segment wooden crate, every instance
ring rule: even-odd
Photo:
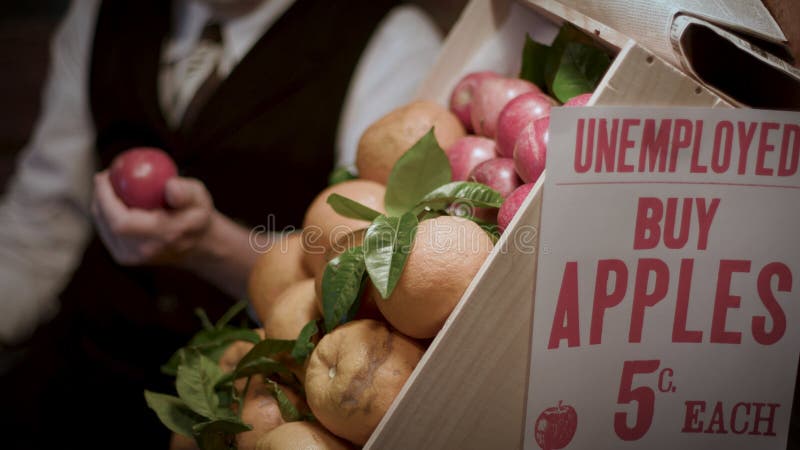
[[[514,449],[522,447],[530,348],[537,253],[537,238],[542,198],[542,176],[417,367],[365,447],[371,449]],[[483,43],[495,34],[511,16],[530,15],[532,23],[546,20],[556,23],[566,20],[597,36],[601,43],[618,53],[589,105],[666,105],[727,107],[732,106],[678,70],[619,33],[552,0],[530,0],[518,3],[508,0],[473,0],[468,5],[446,41],[439,59],[419,92],[419,96],[446,104],[452,87],[470,68],[470,62]]]

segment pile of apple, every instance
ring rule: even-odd
[[[544,170],[549,136],[549,120],[551,108],[558,105],[557,101],[544,93],[534,84],[522,79],[505,77],[492,71],[467,73],[456,85],[450,97],[449,107],[471,134],[460,139],[445,150],[451,165],[453,181],[472,181],[485,184],[501,194],[506,199],[495,218],[501,232],[506,228]],[[585,106],[592,95],[588,92],[569,99],[563,106]],[[490,211],[479,210],[474,213],[480,218],[491,220]]]

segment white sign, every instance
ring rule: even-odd
[[[800,347],[800,113],[736,109],[591,107],[554,109],[551,116],[532,339],[532,355],[525,429],[524,449],[785,449]]]

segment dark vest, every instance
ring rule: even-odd
[[[266,223],[271,215],[278,230],[288,226],[300,227],[305,208],[323,187],[333,166],[335,133],[348,84],[359,57],[379,21],[395,2],[388,0],[327,1],[299,0],[269,29],[218,88],[186,133],[169,129],[158,104],[157,83],[161,46],[169,32],[171,6],[169,0],[106,0],[100,9],[91,60],[90,106],[97,133],[96,148],[100,167],[107,167],[115,155],[133,146],[152,146],[164,149],[176,160],[181,176],[194,177],[205,183],[219,211],[248,227]],[[14,424],[14,433],[26,438],[23,448],[37,448],[36,439],[51,439],[36,430],[45,423],[59,445],[80,446],[75,435],[98,443],[98,433],[114,436],[115,448],[159,448],[153,437],[167,434],[144,404],[142,389],[169,390],[168,379],[159,374],[158,367],[201,326],[192,311],[202,306],[214,320],[235,301],[196,276],[176,269],[150,267],[130,268],[117,265],[96,236],[90,243],[72,280],[61,296],[62,308],[59,318],[39,332],[26,361],[7,377],[5,399],[26,409]],[[97,405],[106,399],[110,401],[91,415],[109,420],[105,425],[81,423],[81,408]],[[94,391],[88,398],[80,389]]]
[[[298,0],[255,45],[210,98],[190,129],[180,132],[169,129],[159,107],[157,85],[161,48],[170,27],[170,2],[163,0],[105,1],[100,10],[91,64],[90,87],[91,110],[97,132],[96,146],[101,167],[107,167],[117,154],[134,146],[152,146],[164,149],[174,157],[182,176],[198,178],[208,187],[218,211],[248,227],[273,222],[277,229],[301,226],[304,211],[316,194],[324,188],[333,165],[335,133],[349,81],[361,53],[379,20],[384,16],[393,2],[368,0],[342,2]],[[72,282],[62,297],[65,305],[78,307],[80,318],[100,335],[132,326],[184,337],[199,326],[192,309],[201,305],[211,317],[218,317],[233,301],[202,279],[180,270],[165,268],[125,268],[115,264],[97,237],[91,243]]]

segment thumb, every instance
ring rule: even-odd
[[[200,206],[210,202],[209,197],[204,185],[198,180],[186,178],[174,177],[167,181],[165,192],[166,201],[169,206],[174,209],[184,209],[195,206]]]

